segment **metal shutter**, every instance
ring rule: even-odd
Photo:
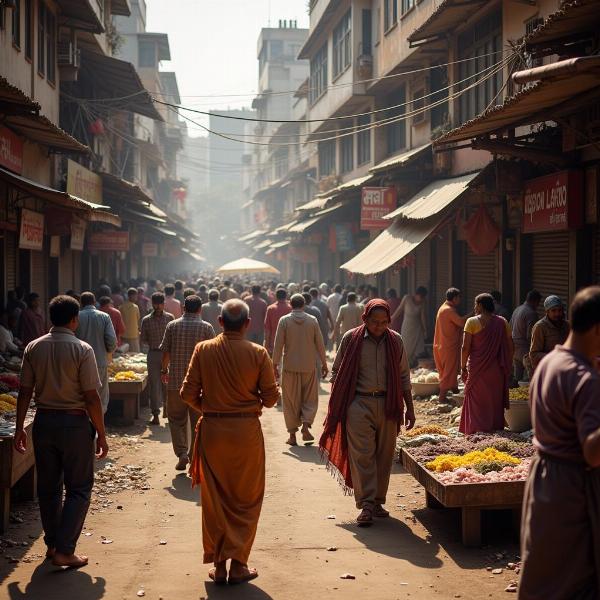
[[[553,294],[560,296],[564,303],[568,303],[569,299],[569,232],[557,232],[537,233],[532,236],[532,277],[531,288],[539,291],[543,297]]]
[[[59,294],[62,294],[69,290],[74,288],[73,275],[73,250],[66,248],[59,259]]]
[[[492,290],[498,288],[498,247],[488,254],[481,256],[474,254],[469,247],[467,247],[466,264],[466,297],[463,297],[463,305],[467,311],[474,305],[474,300],[476,296],[482,293],[488,293]]]
[[[415,283],[415,287],[422,286],[426,287],[431,292],[431,242],[426,240],[419,245],[415,251],[415,275],[416,279]],[[415,290],[408,290],[408,293],[414,293]]]
[[[32,292],[37,292],[40,296],[40,306],[45,307],[47,302],[46,279],[46,275],[47,271],[45,263],[45,255],[43,251],[34,251],[30,251],[31,261],[31,269],[30,274],[31,284],[30,288]]]
[[[436,241],[436,270],[435,285],[433,290],[431,290],[431,303],[437,307],[445,300],[446,291],[452,286],[451,275],[450,248],[450,244],[451,232],[450,228],[446,228],[441,232],[441,236]]]
[[[14,290],[16,286],[17,258],[17,245],[15,233],[6,231],[5,234],[5,257],[6,279],[6,291]]]

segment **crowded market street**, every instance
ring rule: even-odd
[[[108,467],[139,466],[147,473],[148,490],[137,489],[111,493],[99,483],[80,543],[80,551],[90,556],[89,567],[48,578],[55,568],[39,560],[45,550],[35,503],[18,503],[13,509],[26,520],[26,524],[12,524],[1,540],[4,561],[0,562],[3,596],[10,600],[88,600],[136,598],[142,589],[148,599],[189,600],[228,598],[250,600],[302,600],[313,590],[328,598],[401,599],[504,598],[507,585],[518,577],[506,565],[517,560],[518,549],[509,518],[501,518],[491,531],[493,544],[470,550],[460,544],[460,517],[457,511],[427,511],[422,487],[396,463],[393,468],[388,505],[393,517],[366,530],[354,527],[355,507],[351,497],[342,497],[338,486],[325,470],[315,446],[290,448],[283,443],[286,433],[280,408],[265,410],[262,418],[267,454],[267,483],[261,520],[253,554],[253,562],[260,571],[260,579],[244,588],[221,589],[206,579],[201,557],[199,489],[191,490],[189,477],[174,471],[169,432],[165,426],[148,430],[141,421],[132,427],[109,430],[110,458],[97,463],[98,474]],[[321,385],[318,424],[324,419],[330,385]],[[355,576],[354,581],[339,578],[348,573]],[[491,569],[502,569],[501,574],[492,574]]]

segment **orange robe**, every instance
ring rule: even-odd
[[[460,359],[462,339],[462,335],[465,319],[458,314],[455,308],[449,302],[445,302],[438,311],[436,319],[433,349],[435,362],[440,378],[440,389],[445,391],[454,389],[458,386],[457,378],[460,367]]]
[[[259,416],[263,407],[272,407],[278,402],[279,395],[272,364],[266,349],[244,339],[240,333],[226,332],[211,340],[199,343],[195,348],[181,391],[182,400],[203,414],[197,426],[195,454],[192,464],[192,478],[201,482],[202,523],[204,562],[211,563],[234,559],[246,565],[255,537],[265,489],[265,456],[263,436]],[[250,413],[253,417],[218,417],[209,413]]]

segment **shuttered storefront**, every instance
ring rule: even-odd
[[[414,252],[415,256],[415,287],[424,286],[431,292],[431,240],[426,240],[418,246]],[[410,289],[407,293],[414,293],[415,289]]]
[[[532,255],[531,260],[532,275],[531,288],[539,291],[543,297],[553,294],[560,296],[564,303],[568,303],[569,299],[569,231],[560,232],[537,233],[532,235],[531,246]]]
[[[17,276],[17,247],[16,234],[13,232],[6,231],[4,235],[5,243],[5,258],[6,280],[6,291],[14,290],[17,284],[16,282]]]
[[[59,259],[59,293],[65,293],[67,290],[74,289],[73,274],[73,250],[66,248],[62,253]]]
[[[447,290],[453,285],[451,279],[452,275],[451,270],[451,255],[450,244],[451,232],[449,226],[442,231],[440,236],[436,240],[435,276],[434,289],[430,291],[431,296],[429,301],[436,307],[445,301],[445,295]]]
[[[31,261],[30,280],[31,281],[30,290],[39,294],[40,296],[40,306],[46,307],[47,303],[46,275],[45,258],[44,251],[35,251],[33,250],[29,252]]]
[[[595,259],[594,282],[596,285],[600,285],[600,223],[596,226],[594,243],[595,247]]]
[[[465,306],[467,311],[473,307],[475,298],[478,294],[485,293],[489,293],[491,290],[498,289],[498,247],[488,254],[481,256],[474,254],[469,247],[467,247],[466,260],[466,272],[465,276],[466,286],[466,297],[463,297],[463,306]]]

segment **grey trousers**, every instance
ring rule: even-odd
[[[356,396],[348,409],[346,426],[348,446],[349,461],[354,491],[356,506],[361,509],[367,507],[372,508],[376,504],[385,504],[395,449],[397,434],[397,423],[387,420],[385,416],[385,397],[366,397]]]
[[[167,395],[167,410],[169,426],[174,451],[177,457],[187,456],[191,459],[193,448],[193,444],[196,425],[200,415],[188,405],[180,399],[179,390],[168,390]]]
[[[103,414],[106,414],[108,407],[110,398],[109,387],[109,382],[108,371],[107,367],[102,367],[98,366],[98,371],[100,380],[102,384],[101,388],[99,392],[102,406]]]
[[[161,380],[162,356],[162,351],[158,350],[149,350],[147,357],[148,380],[149,398],[150,407],[153,415],[160,415],[165,401],[165,387]]]
[[[73,554],[89,508],[94,479],[94,442],[95,432],[87,415],[63,415],[59,413],[46,413],[38,412],[35,418],[32,434],[37,472],[37,488],[41,518],[45,535],[44,540],[48,548],[55,548],[58,553]],[[63,503],[63,487],[65,494]]]

